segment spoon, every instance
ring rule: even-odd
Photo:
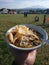
[[[40,39],[42,40],[42,43],[46,43],[49,44],[49,40]]]

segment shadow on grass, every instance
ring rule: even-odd
[[[49,26],[49,24],[44,24],[46,25],[41,24],[37,24],[37,25],[42,27],[43,28],[48,28]]]

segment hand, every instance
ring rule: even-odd
[[[16,64],[21,65],[33,65],[35,61],[36,57],[36,53],[37,51],[36,50],[30,51],[23,51],[15,50],[11,48],[11,51],[14,57]]]
[[[36,57],[36,50],[33,51],[29,52],[28,53],[28,54],[23,64],[21,65],[33,65],[35,61]]]

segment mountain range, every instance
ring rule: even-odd
[[[48,9],[43,6],[35,5],[37,6],[25,7],[27,8],[22,8],[20,9],[27,10],[38,10],[36,9],[40,10],[43,9],[41,10]]]

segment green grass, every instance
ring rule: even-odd
[[[42,24],[43,22],[43,15],[45,14],[38,14],[40,15],[37,14],[32,14],[30,15],[29,13],[28,17],[24,18],[23,14],[15,14],[17,15],[11,14],[12,15],[8,14],[0,14],[0,65],[12,65],[12,62],[14,59],[10,51],[8,46],[5,42],[4,40],[4,36],[7,30],[13,26],[15,26],[17,24],[29,24],[38,25],[45,29],[47,32],[49,36],[49,23],[45,23],[47,24],[43,26]],[[38,49],[37,50],[37,57],[34,65],[49,65],[49,45],[45,44],[47,45],[45,45],[42,47]],[[37,15],[38,15],[40,19],[39,22],[34,22],[34,17]],[[46,16],[49,17],[49,15]]]

